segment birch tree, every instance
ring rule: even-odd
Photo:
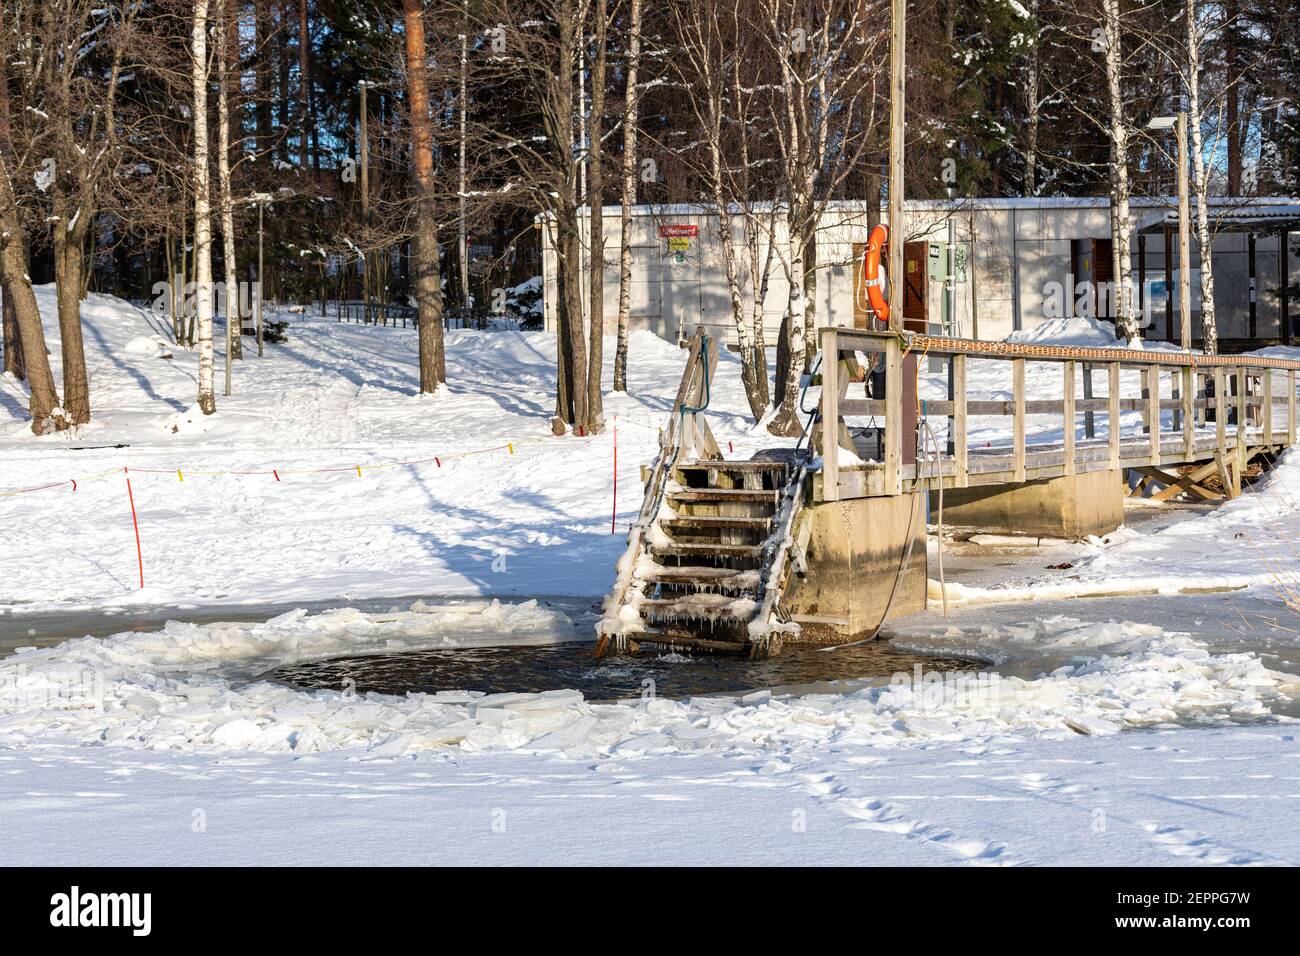
[[[1112,272],[1116,287],[1116,331],[1118,337],[1130,340],[1140,338],[1141,334],[1133,297],[1131,246],[1132,222],[1130,208],[1129,165],[1129,126],[1124,107],[1123,46],[1120,0],[1101,0],[1105,71],[1109,109],[1109,127],[1110,147],[1109,180],[1111,196]]]
[[[1216,354],[1218,350],[1218,335],[1214,296],[1214,280],[1212,254],[1213,236],[1211,230],[1209,207],[1209,167],[1205,159],[1203,129],[1205,121],[1200,85],[1203,47],[1206,41],[1207,29],[1202,25],[1197,0],[1185,0],[1185,60],[1184,67],[1191,160],[1191,186],[1196,208],[1195,225],[1199,250],[1201,315],[1203,348],[1207,354]],[[1179,157],[1179,162],[1187,162],[1188,157]]]
[[[882,7],[846,0],[828,6],[806,4],[796,0],[758,0],[757,34],[766,39],[767,58],[777,65],[772,82],[778,91],[770,115],[776,148],[787,241],[778,253],[788,286],[787,306],[778,343],[775,411],[768,428],[775,434],[795,435],[801,427],[798,418],[799,379],[816,350],[815,327],[817,276],[817,230],[827,205],[865,158],[872,143],[878,94],[883,75],[883,44],[868,24],[888,12]]]
[[[746,161],[753,131],[748,103],[752,99],[741,80],[741,63],[755,54],[738,13],[741,4],[735,0],[700,0],[689,6],[672,6],[674,38],[679,53],[672,66],[685,93],[702,148],[702,158],[694,163],[704,184],[716,221],[733,324],[742,367],[741,377],[752,416],[757,421],[766,414],[769,398],[766,363],[762,345],[762,276],[752,256],[749,275],[750,292],[757,306],[751,313],[747,306],[732,215],[738,210],[752,211],[754,197],[749,193],[753,185]],[[739,175],[733,164],[732,146],[737,146],[741,161]],[[757,216],[744,215],[747,232],[755,229]],[[770,232],[767,247],[771,250]]]
[[[603,430],[602,373],[603,362],[605,250],[603,216],[604,182],[603,144],[607,69],[608,0],[590,0],[593,19],[593,35],[591,116],[588,126],[590,141],[588,153],[589,265],[589,335],[587,389],[588,428],[596,432]]]
[[[208,0],[194,0],[191,38],[191,62],[193,87],[194,235],[194,272],[195,278],[197,341],[199,357],[198,402],[201,411],[207,416],[216,411],[214,376],[212,259],[211,254],[211,214],[209,180],[208,105],[209,65],[207,43],[207,32],[210,20]]]
[[[223,255],[227,334],[232,359],[242,359],[242,320],[236,263],[234,219],[234,201],[231,178],[231,108],[232,89],[238,82],[239,38],[237,17],[231,8],[237,0],[218,0],[217,20],[218,112],[219,141],[217,158],[220,213],[223,242]]]
[[[622,118],[623,144],[620,207],[620,268],[616,347],[613,390],[627,392],[628,339],[631,299],[632,254],[631,249],[631,208],[636,199],[637,167],[638,97],[637,84],[641,53],[641,30],[642,0],[630,0],[625,94]]]

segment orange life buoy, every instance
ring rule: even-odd
[[[872,310],[881,322],[888,323],[890,310],[883,291],[883,281],[880,275],[880,261],[881,255],[887,244],[888,230],[884,224],[877,224],[871,231],[863,256],[863,283],[866,288],[867,298]]]

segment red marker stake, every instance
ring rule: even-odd
[[[138,520],[134,503],[128,469],[124,467],[123,471],[126,476],[126,485],[131,509],[136,542],[140,581],[140,587],[144,588],[144,582],[142,554],[138,524]]]

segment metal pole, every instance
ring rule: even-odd
[[[258,201],[258,252],[257,285],[258,289],[257,296],[257,320],[256,325],[258,356],[262,358],[263,352],[263,215],[265,203]]]
[[[369,221],[368,133],[368,82],[362,79],[359,83],[360,90],[359,121],[360,181],[363,230],[368,231]],[[363,306],[365,321],[372,321],[370,302],[370,265],[369,258],[363,254],[361,261]]]
[[[459,99],[459,157],[458,234],[458,250],[462,309],[468,310],[470,306],[468,263],[468,245],[466,225],[467,205],[467,108],[468,20],[468,0],[463,5],[463,16],[460,52]]]
[[[1179,267],[1180,271],[1179,286],[1180,303],[1181,343],[1184,350],[1190,350],[1192,341],[1191,328],[1190,240],[1190,213],[1187,144],[1187,113],[1181,110],[1177,115],[1177,158],[1179,166],[1177,179],[1179,208]],[[1208,250],[1202,250],[1202,255],[1207,254]]]
[[[897,332],[903,328],[904,255],[903,250],[904,142],[906,0],[891,0],[890,88],[889,187],[889,327]]]

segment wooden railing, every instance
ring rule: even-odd
[[[1246,355],[1207,356],[1184,352],[1016,344],[919,335],[828,328],[821,331],[822,361],[821,425],[823,469],[817,490],[820,500],[904,493],[908,484],[930,477],[950,487],[1017,482],[1094,470],[1217,461],[1236,490],[1247,460],[1256,450],[1283,448],[1296,440],[1296,377],[1300,361]],[[949,452],[925,462],[922,475],[913,461],[904,461],[904,433],[916,427],[917,418],[947,418]],[[883,461],[842,467],[834,444],[854,449],[844,419],[874,417],[883,428]],[[967,360],[984,359],[1010,363],[1012,400],[968,399]],[[976,462],[967,443],[969,418],[979,416],[1011,417],[1010,442],[1006,447],[982,450]],[[953,397],[934,401],[916,397],[917,360],[924,358],[946,362]],[[1026,394],[1026,363],[1051,362],[1061,365],[1063,399],[1036,399]],[[1026,417],[1047,414],[1061,415],[1064,427],[1061,442],[1034,446],[1026,441]],[[865,367],[884,367],[884,396],[850,399],[847,390]],[[1144,435],[1125,439],[1120,430],[1121,413],[1141,412]],[[1140,394],[1122,395],[1122,371],[1139,370]],[[1106,444],[1091,441],[1098,412],[1108,416]],[[1093,375],[1103,370],[1107,386],[1105,398],[1093,397]],[[1084,446],[1077,439],[1077,415],[1085,416]],[[1278,431],[1278,406],[1285,406],[1285,429]],[[1080,366],[1085,376],[1083,396],[1077,395]],[[1163,378],[1170,378],[1169,399],[1161,396]],[[1169,411],[1171,428],[1164,428],[1162,412]],[[855,357],[861,352],[870,357],[864,367]]]

